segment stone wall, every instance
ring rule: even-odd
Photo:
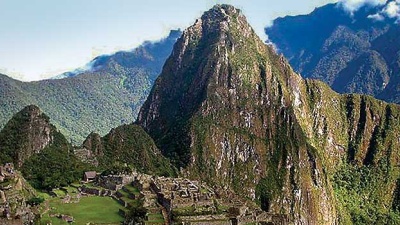
[[[182,225],[232,225],[232,223],[229,218],[228,218],[224,215],[203,215],[199,216],[181,216],[177,219],[182,222]]]
[[[95,188],[91,188],[84,186],[82,186],[81,188],[80,186],[80,190],[81,192],[86,194],[100,196],[101,194],[101,190]]]
[[[111,175],[107,176],[99,176],[96,183],[101,187],[112,190],[116,191],[122,188],[122,186],[123,186],[134,181],[136,176],[130,175]]]

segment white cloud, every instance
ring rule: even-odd
[[[396,0],[396,1],[389,2],[383,10],[382,12],[388,17],[391,18],[399,18],[400,16],[400,0]]]
[[[370,6],[375,6],[384,5],[386,2],[386,0],[340,0],[339,2],[342,7],[351,14],[352,14],[363,6],[367,5]]]
[[[400,0],[395,0],[397,1],[391,1],[386,4],[381,11],[375,14],[371,15],[368,16],[368,18],[375,20],[380,21],[384,20],[385,17],[393,19],[396,19],[396,22],[400,22]]]
[[[380,13],[375,13],[377,14],[369,15],[367,18],[377,21],[383,21],[385,19],[383,15]]]

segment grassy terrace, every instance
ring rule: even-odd
[[[120,193],[123,197],[128,197],[129,195],[130,194],[122,189],[121,189],[116,192]]]
[[[128,213],[128,208],[123,207],[120,203],[111,197],[89,196],[80,198],[78,203],[76,203],[78,191],[78,185],[71,185],[71,186],[58,189],[51,191],[57,196],[53,197],[48,194],[49,193],[39,192],[38,195],[47,201],[41,205],[41,210],[43,214],[39,224],[65,225],[68,223],[56,217],[58,215],[65,215],[72,216],[74,220],[73,224],[80,225],[95,224],[102,225],[120,225],[124,218],[118,213],[120,209]],[[129,184],[122,189],[118,190],[121,200],[125,201],[128,205],[133,206],[140,204],[138,197],[141,191]],[[164,224],[164,218],[160,211],[147,214],[149,220],[144,223],[147,225],[159,225]],[[63,203],[63,199],[68,195],[71,196],[71,203]],[[91,188],[102,189],[92,184],[86,184],[84,185]],[[129,198],[133,193],[136,198],[134,199]]]
[[[126,189],[131,193],[136,194],[134,195],[139,195],[140,193],[138,189],[137,188],[132,186],[133,185],[125,185],[124,188]]]
[[[104,190],[104,188],[102,187],[97,186],[92,183],[86,183],[82,186],[84,186],[88,188],[93,188],[99,190]]]
[[[126,185],[121,189],[117,192],[123,196],[119,198],[121,199],[129,204],[133,204],[138,203],[138,197],[140,193],[140,192],[137,188],[132,186],[133,185]],[[128,197],[132,194],[135,195],[135,199],[132,199]]]
[[[75,222],[72,224],[81,225],[85,225],[89,223],[96,224],[112,224],[119,225],[123,221],[123,217],[118,214],[118,210],[123,208],[120,204],[110,197],[104,197],[93,196],[89,197],[85,197],[80,199],[79,203],[73,203],[63,204],[60,199],[56,198],[49,199],[50,210],[44,214],[41,220],[41,224],[46,224],[50,222],[54,225],[61,225],[68,224],[60,219],[53,217],[48,216],[51,214],[64,214],[73,216]]]
[[[123,196],[121,197],[120,198],[120,199],[131,205],[137,203],[138,200],[137,199],[133,199],[129,198],[130,193],[127,192],[121,189],[117,191],[119,192],[117,193],[119,193]]]
[[[149,215],[148,213],[148,221],[145,221],[145,223],[146,225],[159,224],[164,224],[164,219],[162,214],[160,213],[154,214],[150,213]]]
[[[78,192],[79,194],[79,192],[76,187],[70,186],[69,187],[65,187],[62,189],[66,189],[69,195],[74,194],[76,195]]]
[[[66,192],[62,190],[58,189],[51,191],[56,194],[57,197],[65,197],[66,196]]]

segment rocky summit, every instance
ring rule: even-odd
[[[291,224],[386,224],[399,222],[399,158],[400,110],[399,106],[376,100],[371,97],[359,95],[339,95],[322,82],[303,79],[295,73],[283,56],[277,55],[273,48],[264,44],[249,25],[240,10],[228,5],[216,5],[188,28],[178,40],[148,98],[141,109],[136,123],[142,126],[154,140],[159,149],[186,175],[193,178],[200,178],[212,184],[226,188],[257,202],[263,210],[277,217],[288,218]]]
[[[34,154],[38,153],[46,147],[53,144],[55,138],[61,134],[57,130],[50,122],[48,117],[35,105],[29,105],[13,116],[8,122],[0,133],[0,162],[4,164],[5,163],[13,162],[17,168],[21,167],[25,160],[26,160]],[[68,145],[67,141],[63,138],[63,144]]]

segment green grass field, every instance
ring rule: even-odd
[[[59,189],[56,189],[52,191],[58,196],[56,197],[65,197],[66,193],[67,192],[63,192],[65,191]]]
[[[156,213],[158,214],[148,214],[148,221],[146,221],[146,224],[155,223],[159,223],[164,224],[164,218],[162,214],[160,213]]]
[[[119,203],[110,197],[104,197],[92,196],[90,197],[85,197],[81,198],[79,203],[71,203],[65,204],[61,203],[60,199],[54,198],[49,200],[50,211],[44,214],[43,218],[41,220],[41,224],[46,224],[46,222],[51,221],[53,225],[60,225],[69,224],[59,219],[54,217],[50,217],[49,214],[63,214],[73,216],[75,222],[72,224],[79,225],[85,225],[89,223],[96,224],[114,224],[118,225],[123,221],[123,217],[118,214],[118,210],[123,208]]]
[[[37,196],[42,198],[46,200],[49,199],[53,198],[46,192],[38,191],[37,189]]]

